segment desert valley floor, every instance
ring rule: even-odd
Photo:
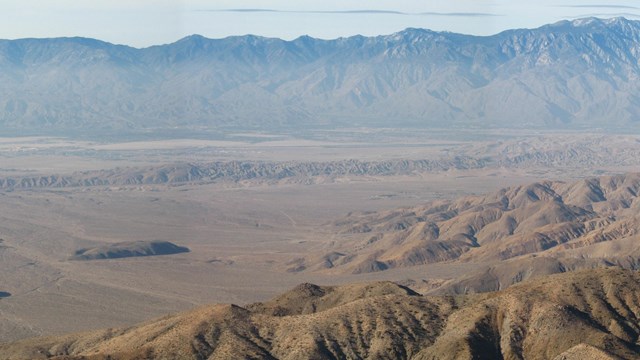
[[[546,179],[574,181],[593,176],[627,173],[640,167],[640,137],[596,134],[512,134],[495,143],[492,133],[452,139],[435,134],[357,133],[336,143],[320,137],[311,139],[259,134],[237,134],[237,139],[142,141],[104,143],[53,138],[0,138],[0,184],[0,295],[0,343],[37,336],[128,325],[210,303],[246,304],[269,299],[301,283],[332,285],[388,280],[411,285],[425,293],[448,281],[480,272],[495,264],[496,260],[434,261],[416,265],[391,267],[383,271],[355,271],[353,267],[317,267],[313,261],[340,248],[342,241],[358,235],[344,232],[339,220],[358,214],[419,206],[430,201],[491,193],[505,187],[527,184]],[[71,258],[78,250],[128,242],[159,240],[186,247],[191,251],[170,255],[87,260]],[[202,177],[205,170],[235,161],[237,169],[228,176]],[[187,177],[179,177],[186,163],[190,166]],[[95,178],[110,179],[97,184]]]

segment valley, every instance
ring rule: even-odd
[[[411,28],[384,35],[342,37],[326,40],[306,36],[284,39],[247,35],[215,39],[193,34],[174,42],[139,48],[82,37],[0,39],[0,359],[205,359],[250,358],[555,359],[634,359],[640,352],[640,215],[640,22],[612,15],[605,18],[582,17],[527,29],[516,28],[484,37]],[[355,10],[325,11],[283,11],[292,16],[386,16],[420,19],[437,16],[497,18],[498,14]],[[241,8],[214,12],[278,16],[279,10]],[[638,7],[595,5],[596,9],[634,12]]]

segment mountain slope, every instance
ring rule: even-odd
[[[215,305],[203,307],[191,312],[170,316],[128,329],[113,329],[54,338],[33,339],[0,346],[0,351],[6,358],[103,359],[113,357],[121,359],[150,359],[171,358],[194,359],[256,358],[263,359],[336,358],[373,359],[377,358],[424,359],[569,359],[575,358],[637,359],[640,309],[640,276],[635,272],[620,270],[597,270],[558,275],[519,285],[501,292],[459,297],[424,297],[391,283],[326,287],[304,284],[272,301],[243,308],[232,305]]]
[[[225,128],[314,127],[326,125],[421,126],[490,125],[515,127],[588,127],[635,126],[640,111],[639,82],[640,66],[640,22],[618,18],[609,20],[589,19],[565,21],[531,30],[511,30],[493,36],[479,37],[412,29],[385,36],[340,38],[335,40],[322,40],[304,37],[291,41],[250,36],[244,36],[213,40],[194,35],[171,44],[139,49],[80,38],[0,40],[0,125],[3,129],[40,132],[79,131],[154,131],[179,127],[190,130]]]
[[[441,200],[412,208],[404,208],[373,213],[355,213],[335,222],[336,230],[341,236],[329,253],[307,258],[303,264],[297,263],[298,269],[330,269],[360,273],[384,270],[390,268],[451,261],[493,263],[493,267],[485,274],[474,274],[465,281],[465,285],[480,291],[497,290],[535,274],[542,275],[579,268],[614,266],[637,269],[640,257],[640,221],[638,214],[640,187],[640,174],[629,174],[587,179],[571,183],[547,181],[503,189],[491,194],[466,197],[451,201]]]

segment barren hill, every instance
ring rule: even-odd
[[[556,275],[517,285],[501,292],[453,297],[422,296],[389,282],[334,287],[304,284],[269,302],[242,307],[231,305],[210,305],[185,313],[169,316],[126,329],[111,329],[74,335],[26,340],[6,345],[0,345],[0,352],[6,359],[108,359],[159,359],[163,358],[204,359],[252,358],[259,359],[341,358],[364,359],[587,359],[636,359],[640,350],[637,341],[640,334],[640,275],[636,272],[618,269],[600,270]]]
[[[479,168],[487,165],[488,160],[459,156],[449,158],[413,160],[362,161],[353,159],[322,162],[307,162],[293,161],[285,162],[263,161],[223,161],[199,164],[189,163],[179,163],[157,166],[120,168],[79,172],[67,175],[43,175],[0,178],[0,189],[66,188],[71,187],[104,186],[155,185],[161,184],[176,185],[188,183],[196,183],[254,181],[275,182],[288,179],[294,181],[312,181],[319,178],[333,178],[343,176],[376,176],[416,174],[421,172]]]
[[[335,222],[336,230],[339,235],[332,250],[327,253],[297,261],[291,271],[310,269],[332,269],[357,273],[379,271],[391,268],[442,262],[483,262],[496,264],[483,277],[485,282],[483,290],[495,290],[528,277],[533,273],[546,274],[581,268],[590,268],[615,265],[633,269],[638,268],[640,256],[640,221],[638,217],[640,186],[640,174],[630,174],[625,176],[613,176],[587,179],[572,183],[547,181],[504,189],[488,195],[466,197],[452,201],[438,200],[421,206],[371,213],[355,213]],[[494,284],[488,287],[487,281]]]
[[[84,260],[111,259],[129,257],[151,256],[168,255],[189,252],[189,249],[166,241],[136,241],[132,242],[123,242],[90,248],[86,248],[78,249],[69,260]]]

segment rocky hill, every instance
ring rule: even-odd
[[[412,208],[404,208],[373,213],[354,213],[335,222],[336,230],[341,235],[330,252],[296,262],[290,271],[329,269],[357,273],[380,271],[392,268],[442,262],[478,262],[495,264],[485,273],[469,276],[466,286],[481,291],[496,290],[536,274],[541,275],[574,269],[614,266],[636,269],[640,263],[640,221],[638,214],[640,187],[640,174],[630,174],[587,179],[571,183],[547,181],[503,189],[488,195],[466,197],[455,200],[440,200]]]
[[[303,284],[271,301],[247,306],[223,305],[205,306],[190,312],[169,316],[125,329],[112,329],[73,335],[27,340],[0,346],[0,353],[7,359],[164,359],[169,358],[192,359],[218,359],[241,358],[269,359],[334,358],[368,359],[636,359],[640,350],[637,341],[640,334],[640,276],[637,272],[609,269],[562,274],[521,284],[497,293],[451,297],[421,296],[406,288],[387,282],[335,287]]]
[[[602,128],[636,126],[640,107],[638,78],[640,74],[640,22],[619,18],[607,20],[591,18],[562,22],[533,29],[510,30],[492,36],[480,37],[418,29],[408,29],[391,35],[372,37],[357,36],[330,40],[303,37],[290,41],[248,35],[214,40],[195,35],[171,44],[139,49],[82,38],[0,40],[0,126],[5,132],[26,133],[76,133],[150,132],[183,129],[194,131],[247,128],[314,128],[326,126],[436,126],[440,127],[471,126]]]

